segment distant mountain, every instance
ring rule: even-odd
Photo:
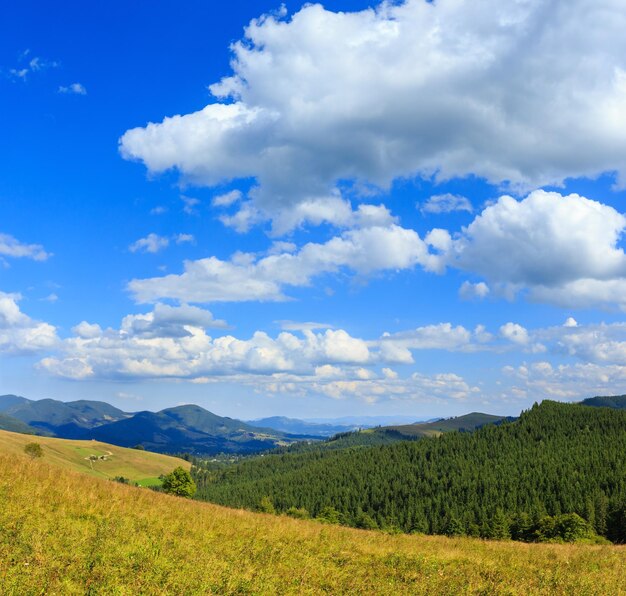
[[[354,428],[371,428],[379,426],[400,425],[439,420],[441,418],[434,418],[427,420],[418,420],[416,416],[396,415],[391,416],[347,416],[329,419],[327,418],[310,418],[304,419],[304,422],[323,424],[328,424],[340,426],[346,426]]]
[[[314,438],[301,434],[287,434],[280,431],[250,425],[238,420],[219,416],[195,405],[186,405],[155,412],[146,411],[133,414],[124,412],[104,402],[82,400],[69,402],[46,399],[35,401],[15,395],[0,396],[0,413],[8,430],[16,432],[39,432],[67,439],[93,439],[127,447],[141,445],[148,450],[165,453],[187,452],[206,455],[222,453],[254,453],[290,444],[299,440]]]
[[[622,395],[618,396],[598,396],[586,399],[579,403],[582,405],[597,407],[608,407],[618,409],[626,409],[626,395]]]
[[[85,430],[80,438],[97,440],[127,447],[141,445],[147,450],[165,453],[177,453],[184,452],[202,455],[212,455],[220,453],[254,453],[293,443],[301,438],[264,428],[255,427],[238,420],[219,416],[195,405],[185,405],[154,413],[148,411],[140,412],[129,418]]]
[[[445,433],[457,431],[464,432],[471,432],[489,424],[499,424],[506,421],[512,421],[516,418],[498,416],[474,412],[463,416],[407,425],[387,426],[380,426],[353,431],[339,433],[323,441],[312,443],[301,442],[278,451],[292,453],[302,453],[320,450],[338,450],[356,447],[368,447],[388,445],[403,441],[413,441],[427,437],[436,437]]]
[[[473,412],[466,415],[425,423],[384,427],[384,430],[395,431],[403,435],[414,437],[435,436],[445,432],[455,431],[470,432],[489,424],[496,424],[505,421],[512,421],[516,418],[499,416],[476,412]]]
[[[249,423],[259,427],[270,428],[281,432],[302,435],[307,435],[317,437],[330,437],[338,433],[351,431],[359,429],[359,425],[343,425],[328,423],[319,423],[279,416],[264,418],[249,421]]]
[[[22,421],[2,413],[0,413],[0,430],[8,431],[16,433],[29,434],[36,434],[36,430],[23,422]]]
[[[126,413],[105,402],[81,400],[69,402],[63,402],[51,399],[45,399],[34,401],[23,397],[12,395],[0,396],[0,412],[19,420],[34,428],[42,430],[59,437],[70,438],[78,438],[84,430],[129,417],[131,414]]]

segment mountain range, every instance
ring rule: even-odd
[[[314,440],[322,437],[299,434],[290,434],[267,428],[250,425],[238,420],[219,416],[195,405],[185,405],[154,412],[145,411],[134,413],[127,413],[104,402],[82,400],[69,402],[47,399],[35,401],[15,395],[0,396],[0,429],[46,435],[70,439],[92,439],[127,447],[140,446],[147,450],[165,453],[177,453],[184,452],[207,455],[222,453],[252,453],[290,444],[305,439]]]
[[[314,422],[277,416],[255,420],[251,423],[217,415],[196,405],[183,405],[156,412],[144,411],[133,413],[125,412],[105,402],[84,400],[65,402],[52,399],[32,400],[17,395],[2,395],[0,399],[0,430],[51,436],[69,439],[96,440],[126,447],[141,447],[147,450],[163,453],[188,453],[200,455],[215,455],[220,453],[251,454],[286,446],[299,451],[311,449],[313,441],[323,448],[336,449],[347,447],[380,445],[438,435],[453,431],[471,432],[488,424],[498,424],[513,418],[475,412],[459,417],[354,430],[359,426],[332,421]],[[581,405],[626,408],[626,396],[605,396],[585,399]]]

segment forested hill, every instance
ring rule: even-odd
[[[599,407],[608,407],[618,409],[626,409],[626,395],[622,395],[620,396],[599,396],[586,399],[581,402],[582,405],[592,406]]]
[[[252,459],[217,472],[196,471],[200,497],[224,505],[254,509],[262,502],[282,512],[299,508],[316,517],[326,517],[351,526],[396,528],[404,532],[414,531],[531,539],[546,524],[557,523],[557,518],[541,522],[544,517],[575,513],[588,522],[589,528],[616,541],[626,541],[626,411],[546,401],[523,413],[517,421],[485,426],[473,433],[451,432],[439,437],[376,447],[275,455]]]

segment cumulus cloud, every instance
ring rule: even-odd
[[[530,364],[525,364],[515,367],[507,366],[503,371],[505,376],[515,382],[503,392],[503,397],[510,396],[519,399],[532,399],[537,402],[542,399],[579,400],[596,395],[606,395],[623,394],[626,390],[626,367],[617,365],[600,365],[593,363],[566,364],[554,366],[544,360]]]
[[[242,340],[230,335],[211,337],[206,330],[212,327],[224,327],[225,322],[214,320],[210,312],[193,306],[171,307],[158,304],[153,311],[143,314],[125,316],[119,329],[103,329],[96,325],[83,322],[73,329],[74,336],[64,340],[60,346],[61,356],[44,358],[40,363],[40,367],[58,376],[77,379],[88,378],[173,378],[196,379],[242,374],[263,375],[285,372],[296,374],[314,374],[316,368],[322,366],[348,365],[359,369],[375,359],[366,342],[350,336],[346,331],[329,329],[318,333],[305,328],[297,335],[282,331],[275,339],[260,330],[250,338]]]
[[[0,258],[1,256],[16,258],[29,258],[38,261],[43,261],[49,258],[51,255],[45,251],[41,245],[35,244],[24,244],[9,234],[0,233]]]
[[[18,304],[20,296],[16,294],[9,294],[0,291],[0,354],[14,355],[31,353],[54,347],[58,340],[55,327],[49,324],[33,320],[21,311]]]
[[[421,213],[434,214],[450,213],[457,211],[465,211],[471,213],[473,210],[471,202],[467,198],[463,196],[447,193],[445,194],[432,196],[420,206]]]
[[[447,265],[482,276],[503,293],[513,295],[521,290],[528,290],[531,300],[573,307],[612,306],[626,307],[626,300],[619,294],[626,289],[626,256],[619,244],[626,225],[626,217],[608,205],[574,194],[564,196],[556,192],[536,190],[521,201],[506,195],[489,206],[455,237],[449,237],[446,259]],[[472,287],[467,282],[461,289],[462,296],[471,293]]]
[[[365,182],[383,187],[398,177],[435,176],[438,181],[471,174],[520,189],[560,183],[568,177],[594,176],[602,172],[617,172],[622,184],[626,167],[626,118],[623,108],[626,97],[626,21],[621,0],[573,0],[566,5],[543,0],[516,3],[407,0],[357,12],[331,12],[318,4],[308,5],[289,18],[281,13],[251,21],[243,40],[233,45],[232,75],[209,87],[217,100],[197,112],[165,118],[162,122],[128,130],[119,141],[123,157],[142,161],[152,174],[174,169],[191,182],[212,186],[236,179],[256,179],[258,185],[248,194],[256,210],[271,214],[331,195],[341,181]]]
[[[369,275],[383,271],[412,268],[418,264],[430,271],[440,271],[442,258],[430,252],[427,243],[414,231],[395,225],[385,227],[372,227],[349,230],[323,244],[309,243],[296,252],[284,252],[259,258],[255,255],[237,253],[228,261],[212,257],[194,261],[186,261],[183,274],[144,279],[134,279],[129,284],[129,289],[139,302],[152,302],[167,298],[188,302],[248,301],[253,300],[277,301],[286,299],[283,290],[286,286],[300,287],[310,285],[314,277],[324,273],[337,272],[344,268],[363,275]]]

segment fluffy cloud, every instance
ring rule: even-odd
[[[615,365],[601,365],[590,363],[569,364],[556,366],[544,361],[540,361],[530,364],[526,364],[516,367],[505,367],[504,372],[505,376],[514,381],[513,385],[504,392],[503,397],[511,396],[517,399],[523,399],[532,398],[535,402],[543,399],[578,400],[597,395],[612,395],[625,392],[626,384],[626,367]]]
[[[18,304],[20,297],[19,295],[0,292],[0,354],[7,354],[11,355],[31,353],[54,347],[58,340],[55,327],[49,324],[33,320],[21,311]]]
[[[4,256],[16,258],[29,258],[38,261],[42,261],[49,258],[50,254],[46,252],[42,246],[37,244],[26,244],[22,243],[12,236],[7,234],[0,233],[0,257]]]
[[[493,287],[506,295],[513,295],[521,290],[528,290],[531,300],[573,307],[606,306],[618,306],[625,310],[626,301],[623,297],[626,286],[626,256],[619,243],[626,224],[626,217],[611,207],[575,194],[564,196],[558,193],[536,190],[521,201],[506,195],[487,208],[454,238],[443,231],[440,244],[444,249],[447,265],[485,277]],[[466,282],[461,289],[461,295],[470,295],[475,287]]]
[[[165,237],[162,237],[154,233],[150,233],[144,238],[139,239],[129,246],[129,250],[134,253],[137,252],[145,252],[154,254],[169,246],[169,239]]]
[[[146,279],[137,279],[130,282],[129,289],[139,302],[153,302],[165,297],[185,302],[238,301],[260,300],[273,301],[286,299],[282,291],[285,286],[308,286],[314,277],[321,274],[336,272],[344,268],[365,275],[388,270],[407,269],[419,265],[430,271],[440,271],[442,258],[429,252],[428,244],[414,231],[394,225],[384,227],[372,227],[349,230],[323,244],[313,243],[306,244],[297,252],[284,252],[259,258],[254,255],[237,253],[227,262],[214,257],[185,262],[185,270],[182,274]]]
[[[217,377],[241,374],[264,375],[285,372],[313,375],[316,367],[337,364],[347,364],[358,368],[374,359],[365,341],[352,337],[343,330],[329,330],[317,333],[306,330],[300,335],[284,332],[273,338],[263,332],[256,332],[250,339],[242,340],[230,335],[213,338],[206,333],[206,328],[222,326],[222,322],[214,320],[209,312],[190,306],[178,308],[159,306],[153,312],[125,317],[119,330],[105,329],[83,322],[73,330],[75,335],[63,341],[61,357],[47,357],[40,362],[40,367],[58,376],[77,379],[88,378],[177,378],[196,379],[208,376]]]
[[[530,188],[610,171],[623,178],[626,168],[626,118],[623,108],[626,97],[626,21],[621,0],[573,0],[566,4],[540,0],[514,3],[407,0],[357,12],[331,12],[316,4],[306,6],[287,20],[282,15],[261,17],[250,24],[243,40],[233,45],[233,74],[210,87],[217,101],[192,114],[174,116],[126,132],[119,141],[124,158],[141,160],[153,174],[175,168],[189,181],[212,186],[229,180],[255,178],[259,184],[250,195],[256,209],[275,215],[279,209],[330,196],[339,181],[354,180],[385,186],[398,177],[421,175],[445,179],[473,174],[495,182]]]

